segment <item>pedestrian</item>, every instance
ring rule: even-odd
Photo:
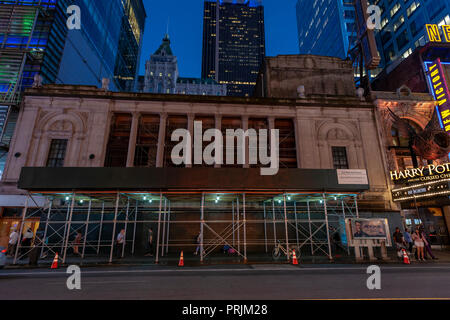
[[[411,234],[410,234],[408,229],[406,227],[404,235],[404,239],[408,247],[408,251],[412,254],[413,246],[413,242],[411,238]]]
[[[16,249],[19,238],[19,234],[16,229],[13,229],[13,230],[9,237],[8,249],[7,250],[7,255],[11,257],[16,254],[15,253]]]
[[[24,235],[22,239],[21,245],[22,249],[21,251],[21,255],[24,255],[27,251],[27,250],[31,249],[31,243],[34,235],[31,228],[28,228]]]
[[[119,233],[116,240],[116,256],[118,259],[122,258],[122,253],[123,247],[125,243],[125,229],[122,229]]]
[[[433,260],[437,260],[438,258],[435,257],[431,249],[431,242],[429,237],[425,231],[426,230],[422,230],[421,234],[424,240],[424,248],[426,253],[428,253]]]
[[[403,255],[401,254],[401,250],[405,248],[405,241],[402,233],[401,233],[399,228],[397,227],[393,235],[394,242],[397,250],[397,255],[400,259]]]
[[[148,246],[147,254],[144,256],[153,256],[153,230],[154,229],[150,228],[148,230],[147,246]]]
[[[81,231],[78,230],[75,238],[73,244],[73,250],[74,254],[79,255],[80,255],[79,250],[79,246],[81,243],[82,238],[82,234]]]
[[[200,231],[196,238],[197,245],[196,250],[194,253],[194,255],[198,255],[198,254],[200,250],[200,245],[202,241],[202,235]]]
[[[412,235],[412,239],[416,248],[417,252],[417,260],[420,261],[425,261],[424,258],[424,242],[423,237],[419,230],[420,229],[416,229],[414,234]]]

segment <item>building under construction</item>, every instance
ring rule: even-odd
[[[2,222],[7,235],[10,229],[24,230],[31,228],[37,239],[36,244],[43,254],[57,251],[65,261],[73,251],[73,241],[78,232],[82,234],[82,241],[77,246],[82,257],[98,256],[106,262],[117,258],[116,236],[124,228],[127,240],[119,256],[141,256],[145,253],[149,227],[153,229],[158,263],[172,253],[200,251],[198,259],[202,261],[218,255],[225,246],[233,248],[240,261],[252,260],[252,254],[270,259],[275,248],[287,260],[289,249],[296,248],[304,256],[320,256],[331,259],[337,249],[346,254],[352,253],[345,238],[344,219],[352,217],[387,217],[392,228],[402,223],[390,200],[383,143],[378,132],[375,106],[354,96],[343,95],[339,86],[354,86],[351,72],[343,72],[338,84],[324,82],[328,95],[307,95],[298,99],[217,97],[202,96],[142,94],[111,92],[88,86],[47,85],[27,90],[0,189],[2,205]],[[210,128],[215,130],[235,142],[223,148],[222,155],[232,151],[236,161],[240,148],[246,149],[242,162],[178,164],[172,154],[177,145],[176,131],[183,128],[193,136],[198,122],[202,123],[202,137]],[[252,162],[248,155],[253,153],[250,133],[240,145],[233,135],[240,130],[249,133],[265,129],[278,131],[278,147],[269,151],[279,153],[279,172],[274,175],[261,175],[263,164]],[[335,58],[306,56],[291,57],[300,65],[323,65],[340,69],[344,63],[351,71],[351,64]],[[28,248],[17,248],[15,260],[26,254]],[[208,142],[202,140],[200,148],[207,149]],[[341,241],[333,241],[338,232]],[[328,86],[337,90],[334,95]]]

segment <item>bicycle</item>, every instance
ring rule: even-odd
[[[277,243],[272,252],[272,256],[274,260],[278,260],[281,257],[282,253],[286,256],[288,255],[287,249],[280,243],[282,242],[278,240]],[[297,246],[291,245],[289,247],[289,258],[290,260],[293,258],[294,252],[297,259],[299,259],[299,254],[300,252]]]

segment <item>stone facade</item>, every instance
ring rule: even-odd
[[[381,138],[375,119],[375,108],[371,103],[363,102],[354,97],[339,98],[293,99],[269,99],[136,94],[106,92],[93,87],[51,86],[27,90],[0,189],[1,194],[12,194],[23,193],[15,187],[23,167],[45,167],[52,139],[68,139],[68,144],[64,167],[102,167],[105,163],[112,118],[116,114],[129,114],[132,119],[127,158],[127,167],[134,166],[136,143],[141,117],[148,115],[158,116],[159,129],[156,159],[156,167],[163,167],[166,136],[167,119],[172,115],[186,115],[187,127],[192,133],[194,120],[198,117],[211,117],[216,128],[222,128],[221,124],[227,117],[240,118],[243,130],[247,130],[252,119],[266,119],[269,128],[274,128],[279,120],[288,119],[292,121],[295,132],[295,143],[297,167],[315,169],[333,169],[333,159],[331,150],[333,146],[345,147],[347,151],[349,169],[367,169],[370,186],[370,191],[364,194],[360,203],[379,210],[389,210],[391,205]]]
[[[173,53],[170,44],[169,36],[166,34],[158,50],[151,56],[150,60],[146,62],[146,70],[143,84],[137,86],[143,88],[137,92],[165,94],[207,95],[218,96],[227,96],[227,88],[226,84],[219,84],[211,79],[183,78],[179,77],[177,57]]]
[[[279,55],[278,57],[266,57],[259,75],[255,90],[255,96],[260,97],[287,98],[299,98],[299,87],[303,85],[306,96],[319,95],[342,96],[356,96],[355,90],[354,77],[351,61],[345,60],[338,58],[309,55]]]

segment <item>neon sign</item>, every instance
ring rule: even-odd
[[[444,130],[450,135],[450,95],[445,75],[440,59],[438,57],[429,67],[428,75],[430,82],[431,86],[430,87],[434,95],[438,105],[437,107],[442,123]]]
[[[430,42],[443,42],[440,32],[440,29],[438,25],[432,24],[427,24],[426,27],[427,32],[428,36]],[[441,26],[446,42],[450,42],[450,25],[443,25]]]

